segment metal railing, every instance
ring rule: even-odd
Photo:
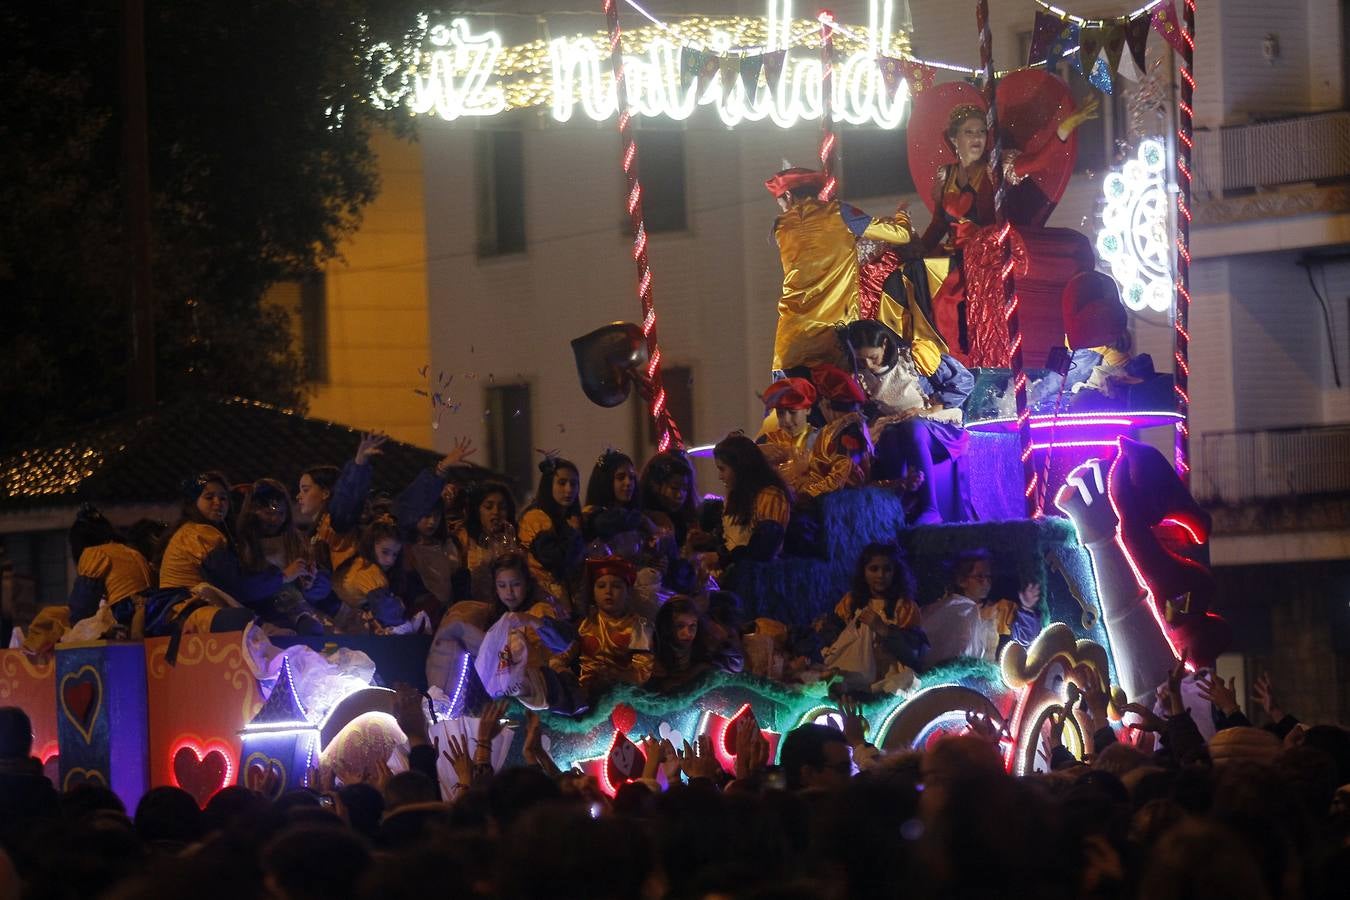
[[[1274,497],[1350,494],[1350,424],[1289,429],[1204,433],[1201,438],[1201,462],[1196,493],[1198,499],[1232,504]]]
[[[1350,175],[1350,111],[1342,110],[1273,121],[1194,132],[1195,187],[1200,194],[1219,195],[1227,191],[1340,178]]]

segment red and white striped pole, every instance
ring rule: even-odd
[[[1019,302],[1016,292],[1010,223],[1006,220],[1006,199],[1007,185],[1003,170],[1004,149],[998,121],[996,98],[996,74],[993,61],[992,38],[989,21],[988,0],[977,0],[977,21],[984,94],[987,107],[987,126],[990,151],[990,171],[995,192],[996,221],[1000,229],[999,242],[1002,249],[1000,278],[1003,290],[1003,301],[1010,344],[1009,365],[1012,376],[1016,405],[1016,418],[1020,444],[1020,453],[1024,476],[1024,492],[1028,517],[1041,515],[1042,503],[1039,474],[1034,465],[1027,393],[1027,378],[1024,367],[1018,310]]]
[[[835,64],[833,15],[829,10],[823,9],[817,14],[821,25],[821,61],[822,67],[821,90],[822,105],[821,120],[821,135],[818,153],[821,170],[825,177],[825,183],[818,195],[819,201],[828,202],[836,197],[838,186],[839,138],[833,118],[833,85]]]
[[[615,86],[618,114],[618,126],[622,147],[622,163],[627,185],[627,209],[634,238],[633,255],[637,270],[637,290],[643,312],[642,331],[645,337],[649,356],[646,373],[647,377],[649,411],[655,423],[658,436],[658,448],[662,451],[683,446],[682,437],[668,409],[661,368],[661,352],[657,335],[652,283],[653,279],[647,255],[648,236],[645,227],[638,163],[638,148],[634,135],[621,46],[621,34],[616,0],[602,0],[608,27],[610,43],[610,60]]]
[[[1189,486],[1191,470],[1189,423],[1189,308],[1191,303],[1189,268],[1191,260],[1189,241],[1191,218],[1194,77],[1193,73],[1195,40],[1195,0],[1184,0],[1182,37],[1184,45],[1181,55],[1176,152],[1177,181],[1178,185],[1176,235],[1176,296],[1174,326],[1174,387],[1180,419],[1175,427],[1174,454],[1175,468],[1183,483]]]

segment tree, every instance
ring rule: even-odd
[[[365,0],[176,0],[146,4],[146,36],[158,381],[161,400],[196,394],[237,394],[290,406],[304,406],[303,363],[292,350],[284,316],[261,306],[262,293],[277,280],[313,272],[333,255],[379,187],[370,133],[381,122],[399,128],[402,117],[374,109],[366,102],[376,71],[367,54],[372,44],[407,24],[414,6]],[[6,413],[0,444],[30,440],[36,427],[61,427],[122,409],[126,376],[126,314],[118,288],[125,274],[119,176],[118,1],[3,8],[0,25],[6,35],[0,112],[0,405]]]

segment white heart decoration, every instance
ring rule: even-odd
[[[659,726],[658,731],[659,736],[664,740],[668,740],[677,749],[682,747],[684,738],[681,732],[671,727],[669,723],[662,721]]]

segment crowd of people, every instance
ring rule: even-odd
[[[451,897],[552,898],[834,898],[932,896],[987,898],[1336,898],[1350,881],[1350,733],[1331,725],[1307,727],[1281,709],[1267,678],[1256,691],[1267,725],[1253,728],[1221,680],[1210,681],[1207,708],[1181,707],[1180,667],[1162,691],[1166,714],[1141,720],[1152,742],[1126,740],[1109,726],[1090,732],[1090,751],[1081,762],[1057,745],[1050,771],[1019,778],[1006,774],[997,721],[972,715],[968,733],[934,740],[921,750],[881,750],[868,743],[868,723],[846,702],[829,724],[806,724],[784,735],[776,767],[753,718],[738,728],[732,771],[718,763],[707,737],[678,749],[656,738],[642,740],[643,772],[609,799],[591,778],[558,769],[542,744],[537,714],[525,713],[524,766],[493,769],[490,749],[504,705],[490,709],[471,738],[442,749],[429,739],[418,693],[401,689],[395,710],[411,746],[408,770],[340,784],[318,772],[307,789],[226,787],[200,809],[191,795],[176,787],[155,787],[130,811],[108,788],[86,783],[58,795],[31,759],[31,725],[20,709],[0,708],[0,898],[34,900],[180,897],[294,900]],[[434,776],[438,750],[456,767],[460,782],[444,797]],[[1086,722],[1107,699],[1084,693]],[[1196,724],[1202,716],[1219,730],[1206,742]]]

